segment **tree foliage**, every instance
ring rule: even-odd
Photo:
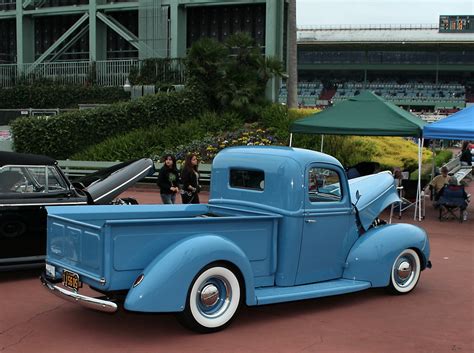
[[[194,43],[189,52],[186,61],[187,76],[188,84],[198,87],[206,96],[212,108],[217,111],[235,111],[248,116],[254,114],[253,107],[265,104],[265,90],[268,80],[274,76],[282,76],[284,71],[282,63],[277,59],[270,57],[265,57],[262,53],[262,49],[247,33],[236,33],[228,38],[225,42],[221,43],[209,38],[204,38]]]

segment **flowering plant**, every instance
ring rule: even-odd
[[[184,160],[187,154],[194,153],[201,162],[211,162],[218,152],[226,147],[250,145],[259,145],[263,146],[268,145],[277,145],[280,143],[273,134],[271,129],[265,129],[256,124],[249,124],[242,129],[232,132],[224,133],[216,137],[208,136],[201,140],[197,140],[187,145],[180,145],[173,151],[166,151],[175,155],[178,163],[181,164]]]

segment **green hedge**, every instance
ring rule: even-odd
[[[198,91],[184,90],[179,92],[165,93],[147,96],[137,100],[115,104],[110,106],[61,114],[53,117],[23,117],[16,120],[10,125],[13,137],[15,150],[19,152],[45,154],[58,159],[64,159],[89,147],[99,143],[112,136],[126,133],[138,128],[147,128],[153,125],[163,127],[175,122],[182,122],[197,116],[206,108],[203,97]]]
[[[11,88],[0,88],[0,109],[42,108],[77,108],[78,104],[94,103],[99,104],[108,104],[128,100],[131,94],[124,92],[123,88],[115,87],[81,86],[79,85],[58,85],[53,84],[49,85],[28,85],[15,86]]]
[[[155,125],[145,128],[141,128],[122,135],[109,138],[103,142],[93,146],[84,151],[75,154],[71,158],[75,160],[100,160],[104,161],[125,160],[146,157],[159,158],[167,151],[175,149],[177,145],[186,144],[194,140],[217,134],[222,131],[233,130],[243,125],[243,121],[238,115],[230,113],[225,113],[221,115],[210,112],[206,112],[196,118],[191,119],[184,122],[174,121],[168,124],[164,127],[160,125]]]

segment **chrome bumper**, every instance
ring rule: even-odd
[[[116,312],[118,308],[117,304],[113,302],[91,297],[85,296],[72,291],[70,291],[56,285],[47,279],[43,273],[40,278],[43,285],[48,291],[61,298],[68,301],[79,304],[85,307],[100,311],[111,313]]]

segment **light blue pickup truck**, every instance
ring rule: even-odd
[[[337,295],[377,287],[386,287],[395,293],[404,294],[414,289],[423,269],[431,267],[429,239],[423,229],[407,224],[384,224],[378,218],[380,212],[399,200],[392,175],[386,172],[348,180],[340,163],[332,157],[318,152],[286,147],[249,146],[225,149],[217,155],[213,163],[209,204],[193,205],[76,206],[48,208],[48,225],[46,269],[41,278],[43,285],[54,294],[84,306],[108,312],[115,312],[120,302],[126,310],[142,312],[177,312],[181,322],[200,332],[216,331],[228,325],[242,303],[251,306]],[[80,294],[83,283],[104,294],[106,298],[95,298]]]

